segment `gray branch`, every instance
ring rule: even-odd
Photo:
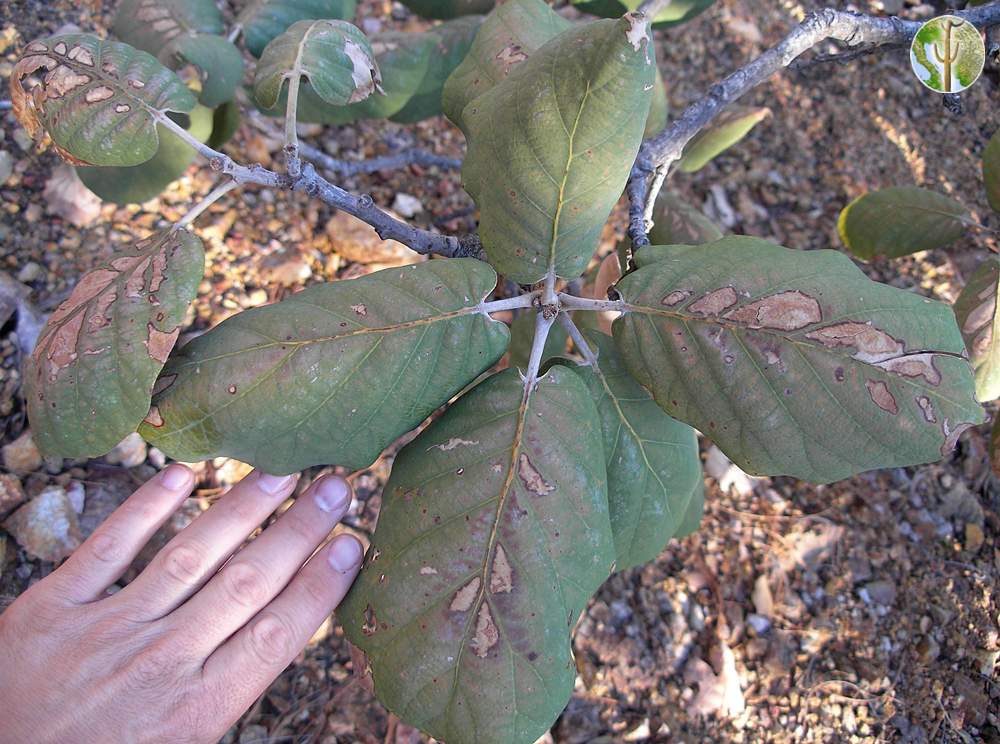
[[[649,215],[663,179],[672,164],[679,159],[687,143],[727,107],[778,71],[788,66],[802,54],[827,39],[841,41],[849,47],[896,47],[909,44],[922,24],[915,21],[907,21],[894,17],[876,17],[850,12],[826,9],[811,14],[779,43],[718,83],[656,136],[644,142],[632,170],[627,191],[630,199],[628,236],[635,246],[648,244]],[[1000,25],[1000,2],[955,13],[981,29]]]
[[[373,158],[361,161],[349,161],[333,158],[315,147],[299,142],[299,151],[302,157],[311,161],[324,170],[348,176],[371,173],[383,170],[401,169],[410,165],[417,165],[425,167],[437,167],[450,170],[461,169],[462,159],[444,157],[421,149],[411,149],[392,155]]]

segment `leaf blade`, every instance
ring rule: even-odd
[[[204,251],[200,240],[187,231],[165,232],[137,244],[134,251],[114,256],[104,265],[84,275],[69,298],[51,315],[25,368],[29,414],[35,439],[43,453],[66,457],[91,457],[105,454],[139,425],[149,408],[152,387],[179,332],[188,306],[195,296],[204,269]]]
[[[636,254],[640,268],[617,284],[630,310],[614,323],[614,338],[631,374],[650,391],[666,412],[704,432],[743,470],[757,474],[786,474],[823,484],[872,468],[909,465],[934,460],[949,452],[963,429],[982,422],[983,412],[973,396],[973,377],[954,318],[945,306],[905,291],[871,282],[842,254],[830,251],[797,252],[758,239],[731,236],[710,245],[643,248]]]
[[[1000,283],[1000,260],[991,256],[977,268],[955,302],[955,314],[969,353],[976,380],[976,393],[978,400],[985,402],[997,399],[1000,395],[1000,334],[998,328],[1000,321],[997,310],[998,287]]]
[[[304,20],[332,19],[349,21],[354,18],[356,10],[356,0],[265,0],[252,3],[240,14],[237,22],[243,24],[244,42],[248,50],[255,57],[259,59],[266,45],[296,22]]]
[[[388,444],[413,427],[501,357],[509,339],[506,326],[477,310],[478,304],[494,288],[496,276],[489,267],[474,259],[448,259],[373,273],[359,279],[314,286],[277,304],[246,311],[229,319],[181,349],[163,371],[150,415],[139,431],[149,441],[176,460],[195,461],[221,455],[234,457],[276,474],[294,472],[308,466],[335,461],[354,470],[368,466]]]
[[[338,613],[348,638],[368,654],[377,695],[390,709],[435,737],[453,741],[502,742],[535,740],[553,723],[571,693],[575,676],[569,644],[571,628],[589,597],[607,575],[613,558],[601,453],[600,424],[583,382],[567,369],[556,366],[541,378],[530,398],[524,399],[524,384],[514,369],[494,375],[469,392],[400,453],[394,467],[366,566]]]

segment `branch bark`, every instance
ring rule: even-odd
[[[908,45],[921,26],[920,22],[903,20],[896,17],[874,17],[851,12],[825,9],[810,15],[774,46],[712,87],[708,92],[657,135],[643,143],[631,174],[627,191],[630,201],[628,236],[635,246],[648,244],[649,217],[661,184],[671,165],[679,159],[686,144],[728,106],[778,71],[788,66],[802,54],[827,39],[839,40],[852,48],[861,46],[878,47]],[[981,29],[1000,25],[1000,2],[954,13]]]

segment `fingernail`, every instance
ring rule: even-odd
[[[295,475],[275,476],[260,472],[257,480],[257,484],[260,489],[269,494],[275,494],[282,490],[296,477]]]
[[[162,485],[169,490],[176,491],[180,490],[189,484],[191,477],[191,471],[184,466],[175,464],[170,466],[161,473],[160,481]]]
[[[345,573],[353,569],[360,563],[363,556],[362,547],[357,539],[349,535],[341,535],[332,541],[328,557],[329,563],[337,570]]]
[[[329,476],[320,480],[314,490],[314,498],[319,508],[325,512],[330,513],[344,510],[350,501],[350,489],[346,481],[338,477]]]

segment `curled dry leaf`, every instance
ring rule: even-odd
[[[167,111],[188,112],[196,105],[195,97],[177,76],[149,54],[122,43],[102,40],[87,34],[67,34],[34,41],[26,46],[11,75],[11,93],[14,112],[21,124],[34,139],[39,140],[43,129],[50,136],[57,151],[70,163],[78,165],[138,165],[154,156],[158,145],[155,118]],[[23,87],[28,78],[38,74],[43,78],[28,91]]]
[[[84,275],[68,299],[51,315],[25,368],[26,397],[34,434],[40,449],[49,456],[90,457],[105,454],[137,427],[148,411],[153,384],[179,335],[181,323],[203,273],[204,255],[201,241],[185,230],[160,233],[138,243],[132,251],[114,255],[107,263]]]

